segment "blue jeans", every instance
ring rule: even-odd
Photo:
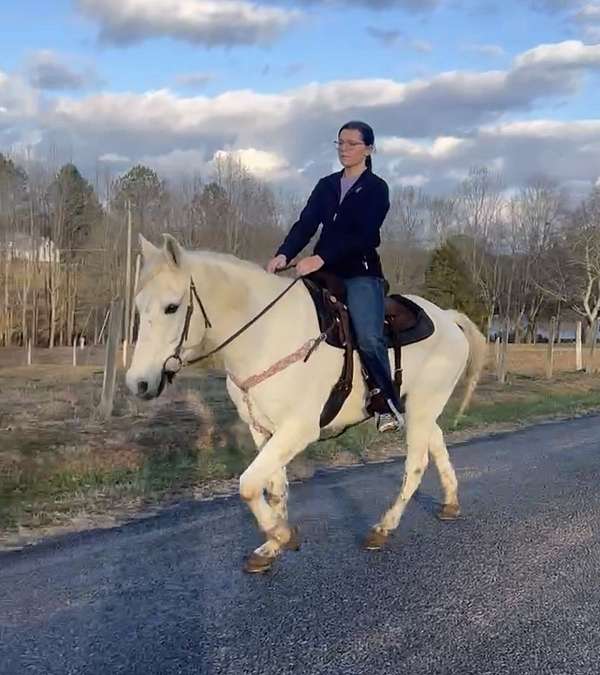
[[[398,398],[392,379],[389,359],[387,342],[384,336],[385,295],[383,279],[375,277],[364,276],[345,279],[345,283],[347,291],[347,304],[357,341],[359,351],[362,361],[369,373],[375,381],[375,385],[381,390],[386,399],[391,399],[398,410],[402,411],[403,407]]]

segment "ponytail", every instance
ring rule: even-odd
[[[367,169],[371,171],[372,171],[372,159],[370,154],[369,156],[367,156],[365,161]]]

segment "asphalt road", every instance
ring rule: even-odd
[[[358,548],[363,535],[401,485],[402,461],[326,473],[291,488],[291,519],[300,525],[304,545],[299,553],[288,552],[269,576],[246,576],[241,571],[243,556],[259,543],[251,518],[237,497],[184,505],[157,517],[113,529],[63,537],[21,552],[0,554],[0,674],[136,673],[377,674],[600,674],[600,417],[589,417],[565,423],[544,425],[455,447],[452,452],[460,483],[464,518],[456,523],[439,523],[433,516],[439,489],[431,468],[386,552],[368,553]]]

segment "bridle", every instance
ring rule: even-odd
[[[189,334],[189,329],[194,308],[194,298],[196,299],[204,318],[206,328],[213,327],[208,317],[206,310],[198,293],[192,276],[190,278],[189,297],[183,329],[178,343],[172,355],[165,359],[162,369],[162,377],[166,377],[169,383],[172,383],[174,376],[183,366],[183,361],[181,358],[181,353],[184,343],[187,339]],[[167,368],[167,362],[173,359],[177,364],[175,368]]]
[[[190,365],[204,360],[215,354],[230,344],[241,335],[273,307],[281,298],[285,296],[302,277],[298,276],[279,294],[255,316],[229,337],[216,347],[207,353],[184,362],[181,356],[184,344],[188,337],[191,320],[194,310],[194,298],[203,314],[206,329],[212,327],[208,315],[196,288],[193,277],[190,277],[189,297],[183,329],[178,343],[173,353],[165,359],[162,367],[161,380],[166,379],[170,384],[184,365]],[[277,271],[283,272],[296,266],[290,265]],[[175,364],[173,368],[173,364],[167,365],[172,359]]]

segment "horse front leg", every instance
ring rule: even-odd
[[[266,572],[271,566],[275,558],[286,548],[298,548],[296,532],[290,528],[287,518],[287,482],[285,472],[286,465],[309,444],[318,439],[320,431],[317,425],[313,427],[296,419],[281,425],[264,445],[259,454],[242,475],[240,479],[240,495],[247,504],[256,518],[259,529],[266,535],[267,541],[252,553],[246,562],[244,570],[251,573]],[[265,489],[269,489],[269,498],[265,498]],[[305,419],[311,419],[311,415],[306,415]]]
[[[280,519],[287,522],[288,518],[288,505],[289,485],[287,479],[287,471],[284,466],[283,468],[275,472],[267,482],[265,490],[266,494],[266,501]],[[275,558],[280,552],[280,547],[277,541],[267,539],[264,545],[257,549],[257,553],[267,558]],[[250,424],[249,428],[258,452],[262,450],[269,437],[258,430]],[[299,543],[294,540],[285,546],[290,549],[299,550]]]

